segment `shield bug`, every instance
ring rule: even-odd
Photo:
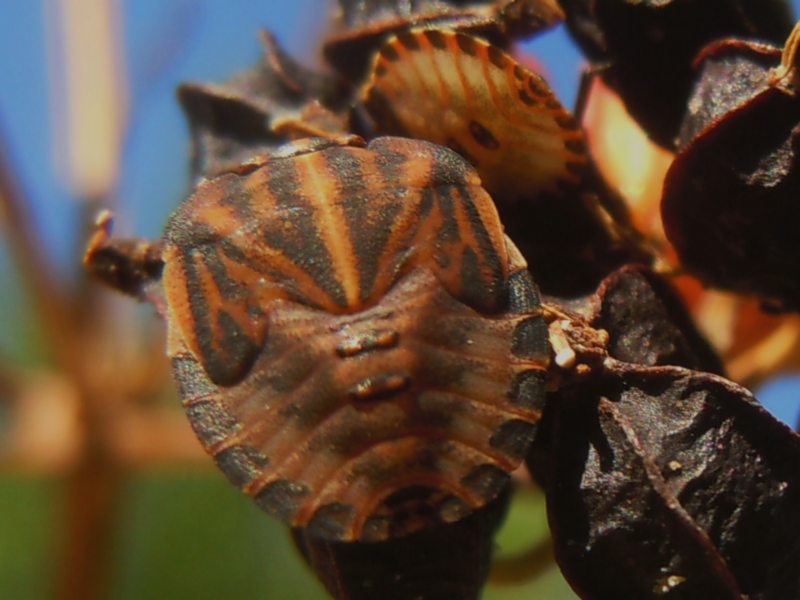
[[[312,537],[333,540],[385,540],[459,520],[497,498],[532,441],[544,391],[544,376],[549,360],[548,334],[534,285],[517,250],[504,235],[494,206],[472,167],[453,151],[430,143],[398,138],[377,138],[367,146],[353,138],[298,143],[202,182],[170,218],[160,245],[162,290],[168,333],[168,353],[186,412],[201,442],[227,476],[266,510]],[[86,257],[90,266],[99,257],[117,256],[100,236]]]
[[[583,135],[575,119],[562,106],[545,81],[497,47],[472,36],[441,30],[428,29],[405,32],[391,38],[376,55],[370,80],[363,92],[363,100],[379,131],[429,140],[452,148],[476,166],[484,185],[494,198],[507,202],[533,198],[545,192],[557,193],[561,188],[581,182],[588,160]]]
[[[389,39],[374,58],[370,80],[364,85],[360,97],[376,131],[386,134],[398,134],[434,142],[454,149],[475,167],[498,208],[507,231],[522,252],[543,292],[560,296],[579,294],[594,289],[605,274],[627,262],[650,262],[650,253],[635,231],[622,201],[604,184],[590,159],[578,121],[563,107],[545,80],[496,46],[473,36],[437,28],[405,31]]]

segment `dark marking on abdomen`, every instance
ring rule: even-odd
[[[287,522],[291,521],[310,492],[306,485],[284,479],[270,483],[255,495],[255,501],[260,507],[269,513]]]
[[[540,306],[541,303],[538,291],[532,277],[528,271],[524,269],[515,272],[511,274],[508,281],[509,297],[509,310],[514,313],[526,314],[530,313]]]
[[[543,410],[546,397],[546,373],[542,370],[530,369],[517,374],[512,382],[507,395],[509,401],[521,408],[537,411]]]
[[[227,411],[223,410],[216,401],[200,401],[186,407],[186,412],[194,430],[204,447],[208,447],[217,444],[234,435],[240,425]]]
[[[242,487],[259,476],[268,462],[267,458],[248,444],[242,444],[224,450],[213,457],[219,467],[231,482],[238,487]]]
[[[423,32],[424,35],[434,48],[441,50],[445,50],[447,43],[445,36],[441,32],[437,30],[430,29]]]
[[[355,517],[355,508],[351,505],[338,502],[323,505],[315,511],[307,526],[308,533],[313,536],[325,539],[341,539],[350,528]]]
[[[494,45],[489,45],[487,49],[489,59],[495,66],[501,69],[505,69],[508,64],[506,54]]]
[[[499,450],[508,456],[516,460],[521,460],[525,457],[527,450],[532,442],[536,432],[536,425],[519,419],[514,419],[504,422],[490,439],[490,446]]]
[[[496,497],[498,493],[508,482],[510,478],[509,474],[493,464],[483,464],[472,469],[461,481],[464,486],[482,498],[488,501]]]
[[[455,38],[457,44],[462,51],[466,54],[470,56],[476,56],[478,48],[476,40],[471,37],[464,35],[456,35]]]
[[[416,51],[420,50],[420,45],[418,40],[415,34],[408,32],[402,32],[397,35],[397,40],[407,49],[412,51]]]
[[[518,323],[513,333],[511,350],[514,355],[521,358],[541,359],[549,356],[549,334],[547,325],[544,319],[540,316],[534,316],[525,319]]]
[[[482,146],[488,149],[495,150],[500,147],[500,143],[491,132],[491,131],[475,120],[471,120],[469,124],[469,130],[474,139]]]

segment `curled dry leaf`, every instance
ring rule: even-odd
[[[719,377],[675,367],[644,367],[610,361],[607,376],[595,388],[562,392],[558,403],[550,404],[546,425],[550,431],[536,443],[548,442],[547,459],[537,466],[547,484],[548,511],[560,566],[583,598],[633,597],[704,598],[740,598],[744,593],[753,600],[799,597],[800,575],[796,567],[800,554],[800,484],[797,467],[800,462],[800,438],[773,418],[742,388]]]
[[[695,76],[692,66],[693,59],[702,47],[719,38],[731,36],[753,37],[780,43],[792,28],[791,12],[787,3],[782,0],[562,0],[570,32],[598,70],[604,81],[620,95],[628,110],[653,140],[667,148],[673,148]]]
[[[662,206],[666,233],[686,267],[712,285],[760,296],[781,309],[800,310],[800,242],[796,229],[800,220],[800,174],[797,157],[800,98],[797,94],[797,41],[800,37],[800,29],[796,29],[782,57],[779,48],[734,40],[718,43],[702,55],[703,72],[689,106],[681,137],[682,147],[666,176]]]
[[[593,327],[607,331],[609,335],[608,355],[621,361],[645,366],[672,365],[721,374],[723,370],[721,362],[710,345],[700,334],[677,293],[664,278],[644,267],[627,266],[614,272],[603,280],[592,300],[589,321]]]

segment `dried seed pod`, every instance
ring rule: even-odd
[[[561,570],[582,598],[719,598],[765,600],[796,598],[800,593],[800,572],[795,568],[800,551],[800,486],[796,466],[800,458],[800,437],[768,414],[745,389],[719,377],[675,367],[645,367],[608,360],[604,380],[559,394],[558,402],[550,402],[536,444],[540,460],[534,465],[546,487],[548,514]]]
[[[715,45],[703,54],[703,72],[690,104],[682,135],[682,147],[666,176],[662,205],[665,229],[683,264],[709,284],[745,293],[756,294],[785,309],[797,310],[800,306],[800,241],[796,231],[800,218],[800,172],[797,166],[797,133],[800,122],[800,104],[796,77],[798,28],[786,46],[781,63],[779,48],[733,40]]]
[[[740,36],[781,43],[792,27],[791,10],[785,0],[562,0],[570,31],[592,62],[596,64],[604,81],[620,95],[630,113],[654,141],[668,148],[673,148],[696,74],[692,67],[694,57],[707,44],[724,37]]]
[[[236,166],[255,155],[270,152],[290,140],[321,135],[335,137],[344,133],[348,128],[345,91],[336,78],[312,71],[300,65],[283,50],[271,34],[263,32],[264,57],[261,65],[237,75],[225,84],[182,84],[178,89],[178,98],[188,119],[192,138],[192,177],[195,182]]]
[[[549,359],[547,329],[539,310],[537,292],[517,252],[504,237],[495,208],[471,167],[452,151],[425,142],[381,137],[364,148],[354,142],[295,147],[202,183],[169,220],[163,240],[163,279],[170,355],[183,402],[198,437],[230,480],[256,499],[261,507],[314,537],[335,540],[383,540],[459,520],[497,497],[532,441],[543,392],[543,378]]]
[[[555,25],[563,20],[564,15],[556,0],[488,0],[466,3],[459,0],[415,0],[411,2],[396,2],[392,0],[339,0],[344,31],[330,37],[325,43],[324,54],[331,65],[354,82],[363,79],[374,52],[392,35],[414,27],[441,28],[472,33],[483,37],[502,47],[506,46],[511,39],[526,37]]]
[[[722,363],[711,346],[700,334],[677,293],[666,280],[645,267],[627,266],[614,272],[604,279],[592,299],[594,305],[587,316],[591,326],[609,333],[608,353],[611,357],[625,362],[647,366],[672,365],[719,374],[723,373]]]
[[[304,529],[293,529],[293,537],[304,558],[318,575],[334,598],[350,600],[371,600],[378,598],[403,600],[413,598],[460,600],[478,600],[488,575],[495,543],[495,535],[507,511],[510,494],[507,490],[499,497],[457,522],[443,524],[400,538],[366,544],[330,541],[313,537]]]
[[[581,182],[588,160],[583,135],[575,119],[562,106],[545,81],[498,48],[472,36],[435,29],[406,31],[388,40],[376,55],[370,80],[362,94],[366,108],[372,116],[379,132],[404,135],[450,146],[475,166],[484,185],[496,201],[503,204],[523,199],[530,200],[544,193],[555,193]]]

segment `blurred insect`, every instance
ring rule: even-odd
[[[561,105],[546,82],[499,48],[472,36],[431,29],[405,32],[390,39],[376,55],[370,80],[363,90],[364,103],[382,133],[400,134],[449,146],[472,163],[492,197],[507,202],[535,198],[545,193],[555,194],[581,182],[588,160],[583,135],[577,122]]]

